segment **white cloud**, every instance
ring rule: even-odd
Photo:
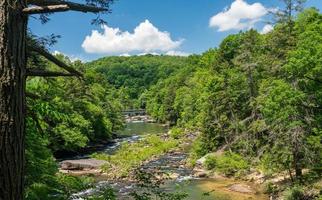
[[[102,27],[103,31],[101,34],[99,31],[95,30],[92,31],[91,35],[87,36],[86,37],[82,45],[82,46],[87,53],[97,53],[114,54],[118,54],[134,52],[151,52],[156,51],[165,52],[176,49],[182,44],[183,40],[172,40],[170,34],[167,32],[160,31],[160,30],[147,20],[141,23],[134,29],[133,33],[126,31],[122,31],[118,28],[114,28],[103,25]]]
[[[53,53],[53,55],[56,55],[54,56],[59,55],[64,53],[59,52],[61,51],[55,50]]]
[[[275,28],[271,25],[268,24],[264,26],[260,33],[262,34],[266,34],[272,31],[272,30]]]
[[[261,17],[265,16],[268,12],[268,9],[266,8],[260,3],[249,4],[243,0],[236,0],[231,4],[230,8],[226,9],[223,11],[215,15],[210,19],[209,26],[214,28],[218,28],[218,31],[239,30],[252,28],[257,22],[261,20]]]
[[[166,55],[173,56],[185,56],[183,57],[188,56],[191,54],[185,52],[177,51],[172,51],[174,50],[166,52],[165,56]]]
[[[131,55],[127,53],[122,53],[124,54],[120,54],[119,56],[124,57],[130,57]]]
[[[160,54],[161,53],[153,52],[146,52],[144,53],[140,53],[136,55],[141,56],[150,55],[159,56]]]

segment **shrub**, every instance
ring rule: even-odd
[[[276,194],[278,191],[278,187],[271,182],[267,182],[264,186],[264,193],[269,194]]]
[[[185,131],[181,128],[180,128],[175,127],[171,129],[170,132],[170,137],[172,137],[174,139],[179,139],[181,138],[185,135]]]
[[[196,161],[201,157],[208,153],[203,147],[203,144],[200,137],[193,141],[193,142],[191,146],[190,152],[189,154],[188,163],[190,167],[194,167],[196,165]]]
[[[291,188],[285,192],[284,197],[283,199],[288,200],[304,200],[305,198],[304,190],[300,187],[299,186],[295,186]]]
[[[209,155],[208,157],[207,155],[204,165],[206,168],[206,169],[210,170],[214,169],[217,165],[217,160],[216,156],[212,155]]]
[[[247,170],[249,169],[249,165],[247,161],[243,159],[243,157],[235,153],[227,152],[225,154],[216,158],[216,166],[218,171],[225,174],[225,175],[230,176],[239,175],[243,173]]]
[[[108,187],[106,188],[104,188],[104,190],[98,194],[91,196],[85,199],[88,200],[116,200],[117,198],[115,191],[112,188]]]
[[[79,191],[87,189],[93,186],[94,180],[95,182],[94,178],[90,177],[85,177],[87,176],[81,177],[76,177],[63,174],[58,174],[57,176],[57,180],[59,184],[62,189],[63,193],[68,196]]]

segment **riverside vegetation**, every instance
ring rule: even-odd
[[[54,156],[69,151],[77,151],[89,144],[111,139],[116,131],[122,129],[123,123],[121,111],[130,108],[144,108],[158,122],[170,124],[173,128],[171,137],[166,141],[161,140],[161,136],[150,136],[135,144],[123,145],[115,155],[109,156],[98,154],[94,157],[110,161],[104,170],[118,169],[120,176],[125,176],[142,162],[175,148],[188,131],[199,133],[189,150],[190,165],[195,165],[198,159],[208,154],[204,166],[210,170],[214,170],[227,176],[243,177],[255,170],[261,172],[268,178],[287,173],[285,182],[266,182],[265,189],[274,198],[281,197],[288,200],[321,198],[322,130],[322,15],[316,8],[308,8],[298,13],[296,17],[285,18],[286,14],[277,17],[278,21],[272,32],[262,35],[253,30],[231,35],[224,39],[218,48],[211,49],[201,55],[192,55],[188,57],[155,56],[109,57],[88,63],[72,62],[62,55],[57,56],[85,74],[84,80],[72,79],[29,78],[27,84],[28,91],[34,94],[33,98],[28,98],[29,109],[27,123],[27,164],[26,199],[68,199],[72,193],[90,187],[92,178],[75,178],[58,173],[57,166]],[[108,189],[106,193],[92,199],[114,199],[112,192]],[[184,199],[185,195],[178,195],[174,197],[170,195],[168,199]],[[137,194],[134,199],[151,199],[151,196],[143,197]],[[38,57],[49,68],[55,68]],[[215,152],[224,152],[220,154],[209,154]]]

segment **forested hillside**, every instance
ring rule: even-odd
[[[287,170],[293,176],[291,172],[295,172],[296,179],[301,179],[303,169],[321,169],[321,142],[322,92],[321,87],[322,63],[322,16],[317,9],[307,9],[298,15],[294,22],[278,23],[272,32],[261,36],[255,29],[229,36],[215,49],[211,49],[203,54],[193,68],[184,68],[168,78],[161,80],[143,95],[147,98],[147,109],[150,114],[162,122],[168,122],[182,128],[193,129],[200,131],[201,135],[193,150],[196,158],[219,149],[240,154],[254,165],[259,165],[268,172],[273,172]]]
[[[185,132],[195,132],[199,134],[190,151],[190,159],[192,166],[197,159],[211,152],[224,151],[227,160],[213,159],[213,166],[225,168],[232,167],[229,162],[237,162],[236,167],[227,172],[223,169],[227,176],[242,175],[242,171],[250,167],[263,171],[266,175],[286,171],[294,184],[307,186],[311,183],[306,176],[310,171],[315,175],[313,179],[320,178],[322,162],[322,42],[322,15],[317,9],[309,8],[298,14],[294,21],[280,21],[269,34],[260,34],[254,29],[229,36],[223,40],[219,47],[210,49],[201,55],[192,55],[188,57],[158,56],[106,57],[89,63],[73,62],[63,55],[56,56],[84,74],[84,78],[29,78],[27,82],[28,97],[27,140],[27,164],[26,199],[36,199],[42,194],[51,194],[52,199],[63,199],[73,192],[85,188],[86,181],[57,174],[57,165],[53,155],[58,151],[77,151],[91,143],[109,140],[125,125],[121,111],[134,108],[142,108],[147,110],[148,114],[160,122],[170,124],[174,130]],[[39,58],[48,69],[55,70],[55,66]]]
[[[187,58],[183,57],[162,56],[145,55],[147,56],[118,57],[106,57],[86,64],[85,67],[89,68],[102,75],[108,83],[114,86],[118,91],[120,99],[124,110],[132,108],[145,108],[145,101],[142,95],[145,91],[149,90],[151,86],[156,84],[158,80],[165,79],[172,74],[180,69],[190,65]]]

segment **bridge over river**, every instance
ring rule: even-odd
[[[128,109],[130,110],[126,110],[122,111],[123,116],[124,115],[131,116],[141,116],[146,115],[146,110],[144,109]]]

